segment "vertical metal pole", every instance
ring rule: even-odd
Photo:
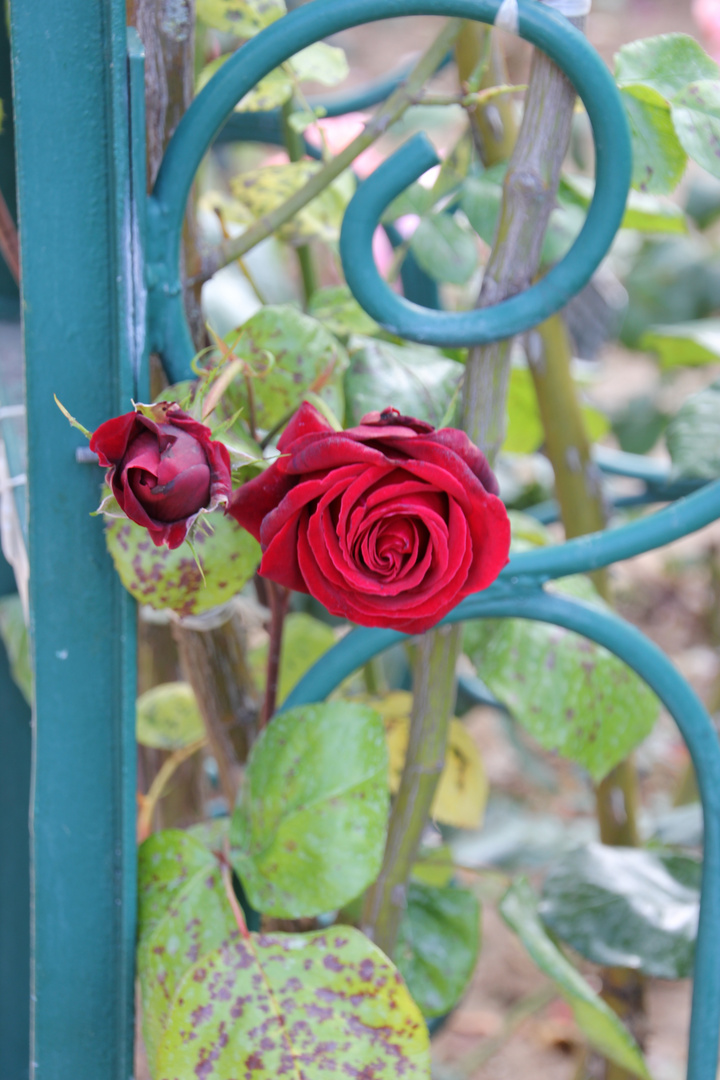
[[[0,189],[12,217],[16,216],[16,198],[13,113],[12,106],[10,48],[5,17],[0,17],[0,100],[3,104],[3,122],[0,131]],[[0,319],[17,319],[19,312],[19,298],[17,286],[1,255],[0,258]]]
[[[101,475],[97,467],[76,463],[75,449],[84,443],[54,406],[53,393],[90,428],[128,407],[137,382],[133,359],[132,249],[125,17],[125,0],[66,0],[61,4],[11,3],[11,21],[22,267],[22,304],[28,414],[29,540],[36,703],[33,718],[32,888],[32,1025],[31,1076],[59,1080],[127,1080],[132,1076],[133,968],[135,918],[134,769],[135,610],[115,575],[105,549],[101,521],[88,515],[98,504]]]
[[[29,837],[28,826],[31,744],[30,709],[11,677],[5,650],[0,643],[0,818],[0,1076],[20,1080],[27,1080],[29,1073],[30,938],[29,929]],[[0,553],[0,597],[15,591],[12,571]]]

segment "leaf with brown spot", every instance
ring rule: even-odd
[[[606,649],[560,627],[518,619],[476,621],[465,625],[465,647],[482,680],[544,749],[553,750],[586,768],[595,782],[599,782],[651,732],[660,710],[656,696],[634,672]],[[551,589],[604,609],[604,604],[587,578],[573,577],[554,584]]]
[[[231,33],[240,38],[250,38],[275,21],[286,13],[285,0],[197,0],[196,7],[197,18],[208,26],[226,33]]]
[[[188,544],[171,551],[166,547],[155,547],[146,529],[125,518],[107,519],[106,543],[123,585],[138,601],[159,610],[171,609],[182,615],[196,615],[226,602],[239,593],[253,574],[260,560],[260,546],[254,538],[220,510],[205,516],[195,533],[193,543],[202,565],[202,575]]]
[[[176,992],[158,1058],[157,1080],[196,1077],[200,1080],[319,1080],[343,1076],[366,1080],[428,1080],[430,1073],[429,1042],[426,1025],[395,967],[361,932],[345,926],[307,935],[282,934],[258,935],[219,948],[186,973]]]
[[[137,965],[143,1003],[143,1032],[151,1071],[154,1065],[176,987],[186,972],[211,951],[224,944],[231,945],[239,934],[223,890],[217,859],[197,840],[178,830],[168,830],[153,835],[141,846],[139,854],[139,878],[140,908]]]
[[[259,219],[284,202],[304,186],[322,167],[319,162],[304,160],[287,164],[267,165],[258,169],[246,171],[231,181],[233,195],[250,210],[255,218]],[[277,231],[278,238],[298,245],[315,238],[331,244],[338,241],[344,212],[355,190],[355,180],[351,171],[342,174]]]
[[[311,917],[343,906],[371,884],[380,869],[385,842],[389,797],[387,781],[387,753],[383,723],[373,709],[341,700],[293,709],[275,716],[253,747],[231,827],[232,861],[253,907],[263,913],[286,918]]]

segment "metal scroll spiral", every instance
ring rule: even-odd
[[[437,161],[434,149],[424,135],[414,136],[360,185],[346,212],[341,237],[341,254],[347,282],[360,304],[379,323],[406,339],[444,345],[479,345],[524,332],[562,308],[587,283],[607,251],[622,220],[631,176],[631,149],[624,111],[611,75],[588,41],[564,18],[535,0],[519,0],[519,34],[548,55],[572,81],[591,121],[596,152],[596,188],[582,232],[565,258],[528,290],[491,308],[459,313],[432,310],[395,295],[379,275],[372,256],[372,235],[390,201]],[[520,617],[564,626],[602,645],[626,662],[650,685],[676,721],[687,744],[696,769],[704,813],[704,864],[689,1050],[688,1080],[716,1080],[720,1023],[720,743],[704,706],[662,652],[634,628],[616,616],[543,591],[544,582],[576,573],[586,572],[661,546],[701,528],[720,517],[719,481],[632,525],[515,556],[492,588],[464,600],[444,621],[448,623],[477,618]],[[406,15],[443,15],[493,23],[501,0],[314,0],[265,29],[223,65],[189,108],[169,145],[147,208],[147,256],[150,347],[160,353],[174,382],[187,377],[194,350],[185,316],[180,281],[180,241],[184,209],[197,168],[238,102],[264,76],[304,47],[335,33],[368,22]],[[286,707],[323,699],[357,667],[404,637],[395,631],[359,629],[348,635],[301,681],[286,701]]]

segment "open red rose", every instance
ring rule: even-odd
[[[333,614],[366,626],[389,627],[409,633],[421,633],[438,623],[463,597],[490,586],[509,559],[510,525],[494,476],[483,455],[462,432],[452,429],[434,430],[430,424],[400,415],[392,409],[366,415],[357,428],[336,433],[312,406],[304,402],[278,442],[281,455],[273,465],[234,494],[227,511],[263,545],[260,574],[293,590],[310,593]]]
[[[230,454],[222,443],[212,440],[210,429],[187,414],[175,403],[162,402],[106,421],[92,435],[89,447],[98,454],[100,465],[108,467],[107,480],[119,505],[128,518],[146,528],[155,546],[166,544],[170,549],[179,548],[199,513],[227,503],[231,492]]]

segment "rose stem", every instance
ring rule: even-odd
[[[283,137],[290,161],[297,162],[303,159],[305,155],[305,146],[303,137],[301,133],[293,129],[290,118],[295,110],[295,101],[293,97],[283,106],[282,115]],[[297,247],[296,252],[301,275],[304,295],[304,307],[307,307],[318,286],[317,277],[310,244],[306,243]]]
[[[607,509],[603,496],[599,472],[591,457],[591,446],[571,372],[572,348],[567,328],[561,316],[557,314],[528,335],[527,352],[545,435],[545,451],[554,468],[556,493],[566,536],[570,538],[603,529],[607,523]],[[596,788],[596,807],[601,843],[613,846],[635,847],[640,843],[637,822],[638,784],[633,760],[629,757],[615,768]],[[603,996],[640,1038],[643,1033],[644,1008],[642,976],[630,970],[612,968],[602,970]],[[601,571],[593,576],[596,587],[606,600],[610,599],[607,571]],[[605,1080],[629,1078],[629,1073],[608,1061],[606,1065]]]
[[[177,643],[184,675],[193,688],[204,723],[210,747],[218,767],[221,788],[231,813],[236,797],[241,763],[246,759],[257,732],[257,703],[252,679],[246,660],[246,631],[239,614],[233,610],[230,615],[202,629],[190,620],[173,623],[173,634]]]
[[[408,747],[400,786],[393,807],[382,869],[375,885],[369,890],[363,914],[363,929],[387,954],[391,955],[406,905],[407,883],[444,762],[448,722],[453,710],[455,690],[455,667],[461,640],[461,626],[451,626],[426,634],[419,640],[415,667],[414,696]]]
[[[290,595],[289,590],[268,580],[266,583],[271,611],[270,637],[268,655],[266,691],[261,723],[261,728],[266,726],[275,711],[276,703],[284,622],[287,612]]]
[[[508,76],[503,54],[494,35],[485,25],[472,21],[465,21],[456,44],[455,55],[460,83],[471,91],[482,90],[508,83]],[[507,160],[512,152],[517,135],[517,123],[514,110],[514,102],[506,96],[486,105],[479,105],[468,110],[471,131],[476,149],[483,164],[488,167]]]
[[[306,184],[285,201],[261,217],[240,236],[225,242],[203,260],[202,269],[192,283],[201,284],[224,266],[240,257],[263,240],[271,235],[324,190],[366,149],[384,134],[416,101],[426,82],[437,70],[447,53],[453,46],[461,27],[461,20],[452,19],[447,22],[438,36],[420,58],[409,76],[390,96],[368,123],[363,131],[340,153],[321,167]]]
[[[362,920],[367,933],[388,955],[392,955],[406,899],[407,886],[440,775],[455,693],[454,672],[461,645],[461,630],[442,628],[424,636],[414,667],[414,703],[407,755],[399,789],[391,813],[385,855],[379,877],[368,893]],[[543,237],[554,205],[561,166],[568,150],[575,94],[568,80],[545,55],[535,50],[523,118],[504,185],[498,232],[487,266],[478,303],[480,307],[493,304],[529,286],[538,271]],[[463,427],[493,464],[504,437],[511,340],[469,349],[463,393]]]

